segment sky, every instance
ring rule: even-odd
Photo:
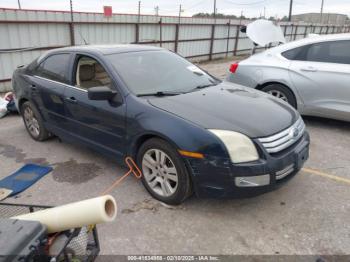
[[[258,17],[264,14],[264,7],[266,18],[271,16],[280,18],[288,14],[290,0],[217,0],[217,13],[232,14],[239,16],[242,10],[244,16],[251,17]],[[183,9],[182,16],[191,16],[196,13],[201,12],[213,12],[213,4],[214,0],[141,0],[141,14],[155,14],[155,7],[159,6],[159,15],[178,15],[180,3]],[[112,6],[114,13],[137,13],[138,4],[138,0],[73,0],[73,7],[75,11],[101,12],[104,5]],[[23,9],[37,9],[60,10],[69,10],[69,0],[19,0]],[[308,12],[320,12],[321,4],[321,0],[294,0],[293,14],[298,14]],[[330,12],[335,13],[342,13],[350,16],[350,0],[324,0],[324,13]],[[14,8],[18,8],[18,0],[0,0],[0,7]]]

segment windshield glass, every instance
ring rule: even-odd
[[[185,59],[169,51],[149,51],[126,53],[107,55],[113,66],[130,90],[137,95],[150,94],[159,92],[170,93],[183,93],[192,91],[198,87],[199,88],[216,84],[217,80],[212,77]]]

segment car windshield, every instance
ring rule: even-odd
[[[218,80],[209,75],[205,72],[182,57],[169,51],[159,50],[161,51],[146,51],[116,54],[106,55],[120,76],[131,91],[138,96],[150,94],[175,95],[179,93],[183,93],[218,84]]]

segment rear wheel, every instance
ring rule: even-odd
[[[261,90],[284,101],[288,103],[295,108],[297,107],[297,105],[296,100],[293,93],[285,86],[281,84],[271,84],[266,86]]]
[[[142,170],[143,176],[142,180],[145,187],[153,197],[165,203],[172,205],[176,205],[182,203],[191,193],[191,183],[190,178],[184,163],[176,150],[168,143],[162,139],[152,138],[144,143],[141,147],[138,153],[137,161]]]
[[[44,125],[43,120],[39,112],[33,103],[32,103],[28,101],[24,103],[23,103],[20,110],[22,115],[25,126],[29,134],[33,139],[38,141],[42,141],[46,140],[49,136],[49,132],[45,129]]]

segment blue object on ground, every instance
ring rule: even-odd
[[[36,182],[41,178],[52,170],[52,167],[33,164],[26,164],[21,168],[14,173],[9,176],[4,178],[5,179],[0,180],[0,188],[5,188],[9,189],[13,191],[9,196],[13,196],[23,191],[32,185]]]
[[[14,100],[13,99],[9,101],[7,105],[7,110],[12,113],[18,113],[18,111]]]

